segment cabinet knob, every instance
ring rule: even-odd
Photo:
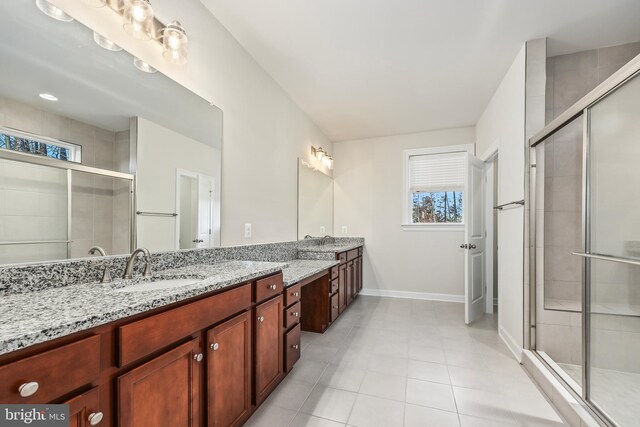
[[[20,385],[18,390],[21,397],[29,397],[33,395],[38,391],[39,387],[39,383],[37,382],[28,382],[21,385]]]
[[[217,343],[212,343],[210,346],[211,349],[215,351],[217,351],[219,348],[219,344]]]
[[[91,413],[88,417],[89,424],[93,426],[98,424],[102,421],[103,417],[103,413],[101,412],[94,412],[96,413]]]
[[[202,361],[204,356],[203,355],[202,353],[198,353],[194,355],[194,359],[196,362],[200,362]]]
[[[299,297],[300,293],[299,295],[299,292],[294,292],[292,295],[295,297]]]
[[[272,290],[276,290],[277,289],[277,285],[276,284],[272,284],[267,287]]]
[[[333,309],[338,309],[338,306],[335,306],[334,304]]]
[[[299,312],[294,312],[293,311],[292,316],[297,317],[299,317]]]
[[[291,346],[293,349],[297,349],[295,350],[299,349],[299,345],[298,344],[294,344]]]
[[[262,323],[263,321],[264,323],[264,316],[259,316],[257,319],[258,321]]]

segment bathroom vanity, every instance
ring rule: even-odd
[[[324,332],[339,315],[355,297],[362,285],[361,263],[362,243],[304,246],[302,242],[290,242],[300,258],[280,261],[223,260],[207,261],[202,257],[237,256],[242,258],[266,256],[270,247],[281,256],[280,244],[260,245],[259,252],[252,252],[254,247],[221,248],[152,255],[155,263],[173,265],[147,278],[137,275],[131,280],[115,280],[111,283],[78,283],[50,288],[29,289],[24,278],[27,274],[46,275],[55,271],[72,277],[86,260],[48,265],[7,268],[26,289],[4,289],[0,333],[0,403],[69,403],[73,425],[241,426],[293,368],[301,353],[301,330]],[[177,253],[180,260],[189,259],[188,252],[201,257],[196,265],[175,265]],[[112,270],[121,272],[124,259],[112,258]],[[91,259],[94,268],[102,265]]]

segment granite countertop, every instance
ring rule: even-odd
[[[222,261],[209,265],[198,265],[167,270],[157,273],[154,278],[165,277],[169,279],[195,279],[196,283],[172,288],[130,292],[121,280],[110,284],[93,283],[81,284],[3,296],[0,313],[0,355],[77,332],[160,307],[181,301],[259,277],[275,273],[281,270],[287,271],[288,263],[245,261]],[[303,274],[302,264],[296,266],[294,260],[294,269],[287,272],[289,278]],[[137,279],[130,283],[136,284],[149,279]]]
[[[298,259],[296,260],[287,261],[288,267],[283,270],[283,276],[284,286],[287,287],[292,285],[306,278],[339,264],[339,261],[331,260],[304,260]]]
[[[338,253],[358,248],[364,245],[361,243],[330,243],[332,244],[302,246],[298,248],[298,252],[311,252],[334,253]]]

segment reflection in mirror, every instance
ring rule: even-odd
[[[307,236],[315,237],[329,235],[333,235],[333,178],[320,171],[315,169],[300,158],[298,165],[298,239],[303,239]]]
[[[76,21],[63,22],[52,19],[39,11],[33,1],[0,3],[0,13],[3,17],[0,50],[3,60],[0,90],[0,264],[46,261],[88,256],[90,247],[101,246],[109,255],[128,253],[136,246],[146,246],[152,251],[214,246],[220,243],[220,172],[223,111],[160,73],[148,74],[135,69],[130,53],[103,49],[95,42],[93,31]],[[190,175],[196,181],[187,192],[189,199],[182,200],[179,170]]]

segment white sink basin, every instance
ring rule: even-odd
[[[188,279],[169,279],[150,281],[136,284],[115,289],[116,292],[138,292],[160,290],[175,288],[191,285],[201,281],[200,279],[186,278]]]

